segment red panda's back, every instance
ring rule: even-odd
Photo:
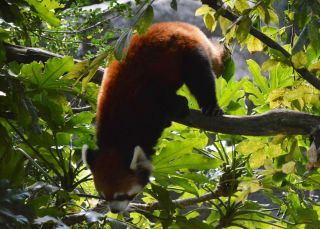
[[[134,35],[130,43],[126,57],[122,62],[115,60],[109,67],[105,74],[101,87],[98,101],[97,116],[98,144],[103,144],[107,145],[114,144],[120,144],[124,139],[133,145],[140,141],[152,142],[153,145],[156,139],[160,136],[163,126],[160,120],[162,116],[157,99],[164,95],[167,91],[174,92],[183,85],[183,79],[182,70],[184,66],[183,60],[187,54],[201,48],[209,57],[212,52],[212,45],[206,37],[198,28],[186,23],[178,22],[165,22],[152,25],[144,35]]]

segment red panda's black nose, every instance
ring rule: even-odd
[[[115,213],[119,213],[121,211],[117,209],[110,209],[111,212],[115,214]]]

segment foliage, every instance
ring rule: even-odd
[[[70,225],[81,228],[90,225],[103,228],[225,228],[317,228],[320,220],[319,196],[312,193],[319,189],[320,170],[307,170],[306,152],[311,144],[307,136],[286,136],[282,135],[266,137],[234,136],[223,134],[215,134],[195,129],[175,123],[164,131],[156,147],[157,152],[153,159],[154,169],[153,180],[137,198],[130,211],[130,215],[114,214],[98,209],[96,194],[89,171],[83,166],[80,157],[82,144],[87,144],[95,148],[95,106],[99,86],[91,81],[102,62],[114,58],[123,59],[129,41],[134,32],[144,33],[153,20],[152,1],[137,1],[135,6],[110,1],[107,9],[83,10],[91,1],[61,1],[5,0],[0,2],[7,6],[0,9],[0,136],[0,226],[8,228],[25,227],[59,227]],[[199,8],[194,15],[202,16],[208,30],[213,31],[220,27],[226,45],[239,44],[243,50],[248,50],[250,54],[263,53],[266,60],[261,64],[249,57],[247,64],[250,74],[237,81],[231,76],[235,67],[232,61],[226,67],[227,74],[217,80],[217,96],[220,105],[227,114],[242,116],[260,114],[276,108],[283,108],[320,115],[319,91],[298,75],[297,70],[305,68],[318,77],[320,73],[320,62],[319,1],[283,1],[287,6],[286,11],[276,10],[273,1],[223,0],[224,9],[216,10],[206,5]],[[42,48],[61,54],[65,57],[23,64],[15,62],[6,63],[5,42]],[[250,33],[250,26],[256,28],[290,53],[290,57],[284,55]],[[121,16],[131,21],[125,29],[114,28],[111,23],[114,18]],[[195,100],[184,86],[178,93],[188,97],[190,107],[197,108]],[[240,17],[234,23],[223,17],[227,9]],[[90,46],[92,51],[81,53],[78,49],[79,43]],[[75,64],[72,56],[90,58]],[[175,10],[179,10],[177,1],[173,0],[170,5]],[[268,199],[266,205],[261,201],[262,197]]]

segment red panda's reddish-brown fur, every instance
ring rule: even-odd
[[[180,22],[165,22],[152,25],[144,35],[134,35],[130,43],[127,54],[122,62],[115,60],[105,72],[98,99],[97,115],[96,119],[97,127],[97,134],[98,152],[88,152],[88,162],[90,168],[92,172],[97,190],[102,193],[105,199],[111,201],[120,193],[131,193],[132,187],[139,184],[143,187],[148,181],[149,173],[145,174],[143,169],[134,172],[130,166],[135,147],[139,145],[148,158],[154,153],[153,149],[164,128],[170,125],[170,121],[173,117],[186,115],[188,111],[185,99],[175,93],[185,82],[195,96],[204,112],[216,114],[222,113],[216,102],[213,72],[220,74],[223,68],[224,48],[211,42],[199,29],[192,25]]]

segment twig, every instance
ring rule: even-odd
[[[291,54],[285,50],[282,46],[263,33],[252,26],[250,26],[250,34],[252,35],[261,41],[269,47],[276,50],[280,51],[286,58],[291,58]],[[206,4],[211,7],[217,11],[222,9],[221,15],[226,18],[233,22],[238,21],[239,24],[241,22],[237,19],[240,17],[217,3],[217,1],[209,0],[202,0],[202,4]],[[320,90],[320,80],[314,75],[305,68],[297,69],[293,67],[295,71],[299,73],[301,77],[307,81],[316,88]]]

